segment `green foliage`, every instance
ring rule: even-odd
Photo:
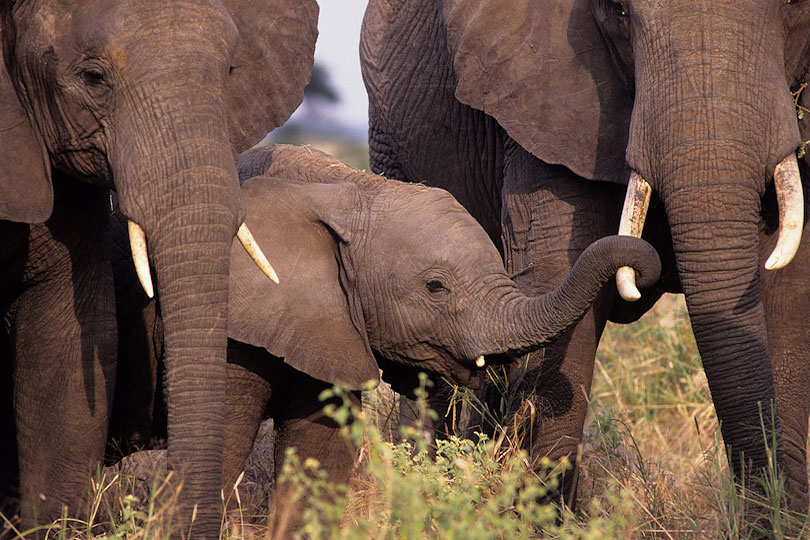
[[[409,539],[434,538],[449,539],[604,538],[617,538],[633,522],[630,496],[620,490],[608,494],[613,510],[608,518],[598,500],[590,506],[591,519],[584,524],[570,515],[562,524],[558,523],[559,510],[550,504],[540,504],[541,499],[555,488],[561,468],[547,461],[547,475],[540,477],[531,470],[525,452],[516,451],[505,457],[497,458],[495,443],[483,434],[477,434],[474,441],[453,436],[437,442],[433,454],[421,426],[402,427],[402,438],[407,441],[397,444],[385,441],[379,429],[367,417],[364,411],[352,409],[345,392],[339,388],[322,393],[321,399],[337,398],[342,400],[343,406],[327,408],[327,413],[341,425],[345,435],[357,445],[362,445],[365,461],[360,483],[366,488],[349,490],[348,501],[339,496],[345,488],[329,488],[324,475],[311,460],[303,462],[293,453],[289,454],[284,465],[282,482],[295,483],[295,497],[307,497],[304,525],[295,538],[322,539]],[[416,402],[426,415],[424,399]]]

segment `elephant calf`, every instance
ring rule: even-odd
[[[356,452],[340,439],[335,424],[324,415],[317,395],[337,381],[356,391],[367,381],[379,381],[379,368],[397,391],[411,390],[412,375],[421,369],[472,387],[483,374],[485,362],[504,362],[509,356],[537,349],[576,323],[587,310],[605,282],[624,264],[637,269],[641,285],[656,281],[660,266],[657,254],[645,241],[624,237],[606,237],[587,249],[562,285],[547,296],[526,298],[506,273],[500,255],[480,225],[444,190],[385,179],[358,171],[325,154],[303,147],[278,146],[254,149],[240,156],[239,167],[249,226],[279,274],[280,285],[271,283],[239,247],[232,250],[228,332],[229,337],[224,478],[229,486],[242,469],[262,419],[275,418],[277,460],[292,445],[302,457],[316,457],[335,481],[346,481]],[[148,446],[164,435],[165,417],[160,378],[163,343],[159,303],[147,301],[132,273],[126,241],[112,242],[119,315],[120,355],[111,436],[122,450]],[[359,402],[359,391],[351,396]]]

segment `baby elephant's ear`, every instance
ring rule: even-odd
[[[280,285],[273,284],[252,262],[238,243],[233,246],[230,271],[229,338],[263,348],[274,355],[282,357],[287,364],[317,379],[332,383],[340,383],[359,391],[368,381],[379,382],[379,371],[368,342],[362,310],[352,270],[343,263],[346,233],[341,227],[333,227],[320,214],[324,199],[345,198],[343,191],[357,189],[349,185],[300,184],[267,177],[255,177],[242,184],[242,193],[248,209],[246,222],[278,274]]]
[[[0,57],[0,220],[28,223],[44,222],[50,217],[53,205],[53,191],[51,182],[49,162],[41,138],[26,114],[18,98],[5,64]],[[0,27],[0,43],[3,43],[3,31]]]

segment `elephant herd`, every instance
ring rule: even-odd
[[[320,391],[338,382],[356,392],[382,375],[405,393],[418,371],[473,388],[482,384],[486,367],[534,350],[520,384],[524,397],[539,404],[527,448],[533,457],[573,458],[581,441],[597,343],[607,321],[632,322],[667,292],[683,292],[733,470],[739,479],[766,471],[772,456],[784,475],[788,506],[802,515],[809,509],[806,450],[810,396],[810,351],[805,313],[810,312],[810,247],[800,239],[807,220],[801,183],[810,172],[807,154],[810,68],[810,2],[799,0],[480,0],[368,0],[359,53],[369,100],[369,150],[373,174],[358,171],[319,151],[292,146],[251,146],[284,121],[301,101],[312,67],[319,9],[314,0],[0,0],[3,59],[0,75],[0,281],[0,511],[19,511],[23,528],[49,522],[68,510],[81,513],[90,475],[112,447],[130,451],[167,439],[169,465],[182,480],[180,523],[202,539],[219,537],[222,488],[237,479],[263,418],[275,419],[277,457],[291,446],[325,464],[333,481],[345,481],[356,458],[321,411]],[[565,475],[560,490],[574,493],[577,474]]]

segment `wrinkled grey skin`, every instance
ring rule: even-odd
[[[267,175],[248,178],[241,187],[248,209],[247,221],[259,243],[266,246],[280,277],[280,285],[268,284],[237,245],[232,252],[224,478],[227,489],[241,471],[263,417],[275,418],[277,460],[282,458],[287,447],[296,447],[299,456],[317,458],[334,481],[346,481],[352,468],[355,450],[339,437],[337,426],[323,414],[317,395],[338,381],[356,392],[367,381],[379,381],[379,367],[396,391],[411,393],[420,370],[467,385],[477,385],[486,371],[475,366],[475,359],[483,353],[490,363],[507,361],[515,354],[543,346],[581,317],[607,278],[622,264],[632,264],[648,284],[657,280],[659,261],[653,249],[642,240],[614,237],[604,239],[585,253],[562,287],[545,297],[525,298],[505,272],[497,250],[479,224],[444,190],[388,180],[353,169],[332,157],[310,148],[282,146],[253,149],[240,156],[240,176]],[[127,261],[129,248],[114,234],[113,254],[121,335],[118,379],[111,431],[114,449],[126,451],[153,444],[162,437],[163,407],[159,380],[162,369],[163,329],[159,308],[139,291]]]
[[[534,394],[540,410],[529,447],[533,458],[575,456],[582,434],[595,350],[606,320],[634,321],[666,291],[683,292],[734,471],[747,464],[760,473],[769,462],[759,418],[762,407],[764,431],[781,435],[776,458],[785,468],[790,508],[804,513],[808,506],[806,458],[810,371],[805,315],[810,310],[808,241],[804,241],[794,261],[783,270],[765,271],[761,266],[775,245],[778,216],[772,182],[774,166],[810,137],[807,119],[798,123],[790,93],[808,80],[810,3],[775,0],[677,0],[670,2],[591,0],[486,1],[370,0],[361,39],[361,59],[370,101],[371,166],[374,172],[449,189],[502,246],[506,267],[526,294],[540,294],[556,286],[585,247],[598,238],[616,232],[626,183],[631,167],[653,185],[653,201],[643,234],[662,254],[664,269],[661,281],[635,307],[616,300],[614,285],[607,286],[588,315],[565,337],[532,360],[523,390]],[[575,474],[567,476],[564,488],[570,491]]]
[[[21,500],[23,529],[59,517],[64,504],[72,514],[85,508],[89,478],[103,458],[115,374],[116,332],[112,275],[104,240],[109,212],[109,188],[117,191],[121,212],[145,230],[152,270],[165,321],[170,465],[184,477],[181,518],[187,526],[192,506],[199,506],[194,531],[199,537],[218,538],[224,406],[228,281],[231,241],[244,216],[234,157],[288,117],[300,101],[311,70],[317,19],[316,2],[224,0],[1,0],[0,27],[4,55],[0,79],[0,308],[4,324],[0,333],[0,364],[3,392],[0,417],[8,429],[0,442],[0,494]]]

